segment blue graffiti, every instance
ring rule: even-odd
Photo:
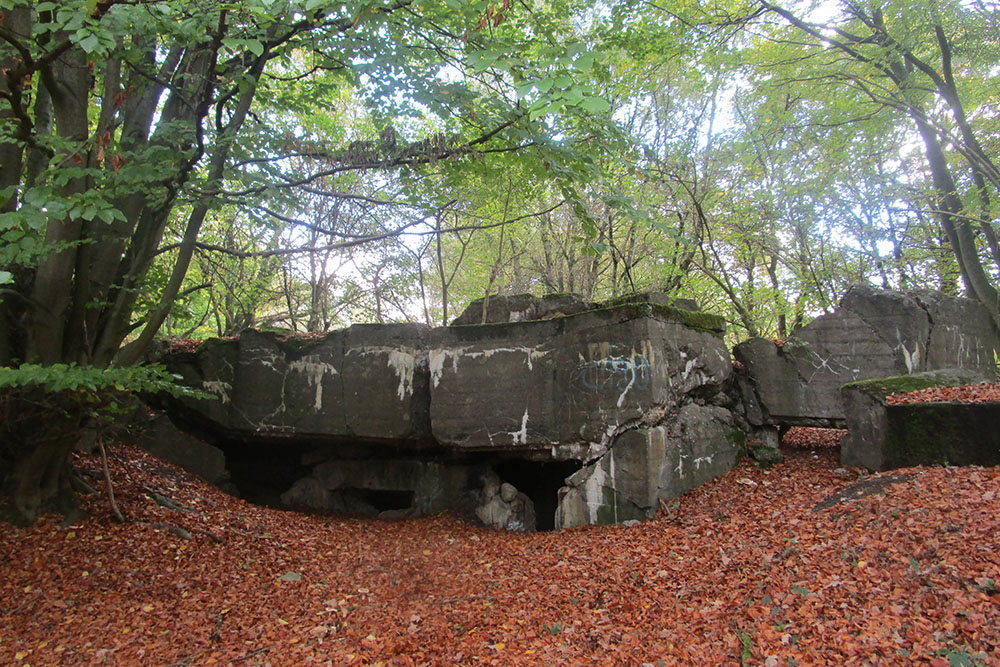
[[[583,387],[593,390],[604,390],[613,389],[619,391],[623,391],[629,388],[642,390],[648,387],[650,378],[650,363],[644,356],[632,356],[630,357],[608,357],[580,365],[577,369],[579,382]]]

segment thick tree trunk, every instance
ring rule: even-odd
[[[936,207],[940,223],[950,242],[968,290],[988,311],[996,326],[1000,329],[1000,295],[984,269],[969,217],[964,215],[963,204],[957,193],[957,187],[950,171],[946,157],[935,132],[921,113],[913,112],[911,116],[915,122],[921,135],[938,199]]]
[[[43,511],[53,511],[72,518],[79,510],[76,495],[70,484],[69,456],[74,446],[82,420],[79,411],[53,404],[51,397],[37,397],[33,400],[17,397],[7,397],[13,404],[10,409],[19,416],[14,424],[6,424],[0,433],[8,443],[7,450],[11,473],[7,486],[13,503],[14,521],[29,524]]]
[[[0,143],[0,193],[9,193],[0,196],[0,213],[15,211],[17,202],[17,187],[20,183],[23,162],[24,144],[18,140]],[[6,136],[23,138],[25,118],[17,119],[11,105],[19,106],[22,113],[28,113],[23,107],[27,104],[22,98],[22,83],[18,81],[9,81],[7,76],[15,76],[16,63],[11,58],[0,62],[0,95],[10,100],[9,104],[0,105],[0,127],[4,127]],[[22,7],[8,10],[0,13],[0,24],[11,34],[26,41],[31,33],[31,23],[30,8]]]

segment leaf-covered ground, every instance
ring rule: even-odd
[[[1000,384],[979,384],[954,387],[934,387],[898,394],[892,394],[886,397],[886,404],[893,405],[936,402],[982,403],[989,402],[1000,402]]]
[[[0,534],[0,664],[244,665],[361,664],[751,664],[755,665],[1000,664],[1000,468],[914,468],[859,480],[859,470],[841,468],[836,461],[839,432],[799,430],[788,434],[785,463],[765,472],[746,461],[730,474],[679,499],[655,519],[632,527],[593,527],[538,534],[503,534],[470,526],[447,516],[401,521],[353,520],[276,511],[244,504],[131,447],[116,447],[110,465],[117,497],[129,524],[114,523],[104,493],[85,497],[92,518],[68,527],[47,516],[27,530],[3,525]],[[190,507],[189,513],[158,505],[151,491]],[[76,462],[81,469],[100,470],[99,460],[83,457]]]

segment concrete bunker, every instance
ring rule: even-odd
[[[733,371],[720,318],[680,307],[663,295],[642,295],[606,304],[588,304],[571,297],[492,299],[483,325],[483,304],[474,302],[462,317],[480,322],[433,329],[418,325],[359,325],[311,341],[252,331],[232,341],[207,341],[196,350],[166,354],[167,365],[190,385],[217,395],[217,401],[186,400],[168,405],[179,424],[216,443],[233,463],[231,473],[237,486],[261,485],[246,496],[261,495],[274,504],[276,487],[295,477],[277,496],[277,504],[356,513],[427,514],[455,507],[499,527],[561,527],[652,515],[661,501],[728,471],[741,456],[741,430],[726,388]]]
[[[746,437],[776,453],[779,429],[797,425],[843,428],[848,423],[839,387],[858,380],[953,367],[983,378],[993,377],[997,335],[979,304],[930,292],[906,294],[854,287],[835,312],[815,319],[782,345],[756,338],[735,347],[736,366],[723,341],[723,320],[661,294],[639,295],[594,305],[566,295],[498,297],[472,303],[451,327],[430,328],[414,324],[358,325],[315,339],[249,331],[236,340],[207,340],[196,350],[166,354],[167,366],[191,386],[216,394],[219,400],[170,402],[167,407],[176,423],[219,446],[243,495],[280,506],[388,517],[434,514],[447,508],[501,529],[528,530],[643,519],[658,511],[660,504],[730,470],[744,453]]]

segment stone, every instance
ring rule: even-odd
[[[298,480],[286,491],[280,495],[282,506],[317,509],[329,509],[331,505],[328,490],[323,482],[313,477],[305,477]]]
[[[496,529],[517,532],[529,532],[535,530],[536,520],[533,502],[525,494],[518,491],[512,484],[502,483],[492,470],[483,474],[482,502],[475,510],[476,517],[485,525]]]
[[[756,443],[754,444],[748,443],[747,449],[750,455],[757,463],[760,468],[770,468],[779,463],[784,462],[784,457],[780,449],[763,443]]]
[[[500,496],[505,503],[512,503],[517,498],[518,490],[512,484],[506,483],[502,483],[500,490]]]

